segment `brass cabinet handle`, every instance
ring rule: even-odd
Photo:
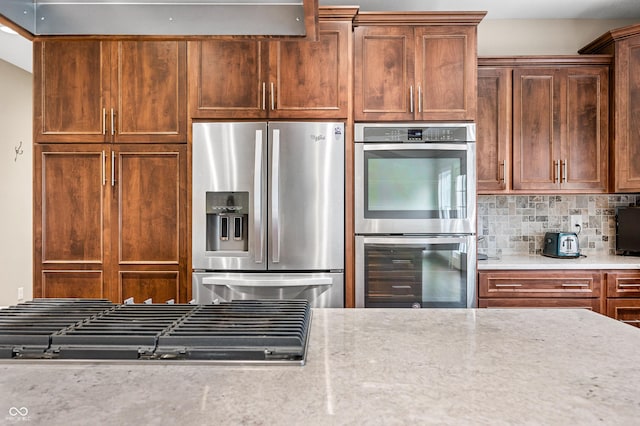
[[[111,183],[112,187],[115,186],[115,153],[116,152],[112,151],[111,156]]]
[[[495,284],[495,287],[500,288],[509,288],[518,287],[522,287],[522,284],[514,283],[510,284]]]
[[[113,136],[115,133],[115,115],[114,110],[115,109],[111,108],[111,135]]]
[[[275,110],[275,97],[274,84],[272,81],[270,84],[271,93],[270,91],[271,99],[271,110]]]
[[[504,182],[505,182],[506,176],[506,163],[503,159],[503,161],[499,162],[499,166],[500,166],[502,170],[502,174],[500,177],[500,170],[499,173],[498,180]]]
[[[411,85],[410,88],[410,112],[413,113],[414,111],[414,102],[413,89],[413,85]]]
[[[573,287],[588,288],[590,284],[586,283],[562,283],[561,286],[564,287],[570,288]]]
[[[102,152],[102,174],[103,186],[107,185],[106,184],[106,154],[104,150]]]
[[[102,108],[102,134],[105,135],[106,135],[106,108]]]
[[[640,288],[640,283],[636,284],[619,284],[618,287],[623,288]]]
[[[422,96],[421,85],[418,85],[418,112],[421,113],[422,113]]]
[[[560,178],[560,161],[555,161],[554,159],[553,164],[554,171],[553,182],[555,183],[559,182]]]
[[[562,162],[562,178],[565,183],[567,182],[567,162],[568,161],[564,160]]]
[[[262,110],[265,110],[266,108],[266,82],[262,82]]]

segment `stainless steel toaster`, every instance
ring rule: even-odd
[[[580,255],[579,241],[576,233],[562,232],[546,232],[544,238],[544,242],[542,255],[557,258],[572,258],[579,257]]]

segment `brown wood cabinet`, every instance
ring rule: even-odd
[[[142,41],[126,40],[121,41],[48,39],[34,41],[34,141],[40,143],[63,142],[67,143],[156,142],[187,143],[186,89],[186,41],[146,40]]]
[[[213,39],[189,42],[190,116],[194,118],[285,118],[346,119],[349,114],[351,93],[350,86],[350,69],[352,20],[357,8],[320,8],[319,41],[265,41],[238,39]]]
[[[606,192],[608,188],[607,170],[608,160],[608,67],[581,67],[563,68],[518,68],[514,70],[513,164],[514,168],[513,188],[517,190],[549,191],[566,190],[572,192]]]
[[[390,13],[364,12],[358,14],[354,22],[355,29],[354,94],[354,117],[357,121],[406,120],[476,120],[476,77],[477,25],[485,14],[469,12],[457,14],[425,13]]]
[[[607,32],[578,52],[584,54],[604,53],[614,55],[613,78],[615,85],[612,91],[612,115],[611,138],[612,144],[610,164],[612,186],[612,192],[640,192],[640,137],[640,122],[637,118],[640,114],[640,23]]]
[[[622,270],[620,271],[609,271],[605,272],[607,291],[607,303],[607,315],[613,318],[640,328],[640,271],[632,270]]]
[[[478,193],[520,192],[532,193],[589,193],[608,192],[608,78],[611,55],[573,56],[551,56],[488,58],[479,58],[477,141],[478,149]]]
[[[604,307],[602,301],[602,285],[601,274],[599,270],[592,271],[574,270],[565,271],[557,270],[548,271],[518,270],[505,270],[503,271],[479,271],[478,275],[479,307],[549,307],[566,308],[583,307],[591,309],[599,313],[604,313]]]
[[[151,298],[158,303],[172,298],[177,302],[187,302],[191,296],[187,269],[187,169],[186,144],[36,144],[35,149],[34,171],[34,297],[66,297],[107,298],[118,303],[131,296],[138,302]]]
[[[491,194],[505,192],[511,188],[511,158],[512,94],[512,68],[502,68],[484,67],[479,64],[478,73],[478,101],[476,127],[477,131],[476,139],[477,151],[477,192],[481,194],[487,193]]]

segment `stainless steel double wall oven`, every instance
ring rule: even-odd
[[[471,307],[475,305],[476,242],[476,208],[475,125],[471,123],[357,123],[355,127],[355,221],[356,243],[356,307]]]

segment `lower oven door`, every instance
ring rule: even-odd
[[[475,275],[476,275],[475,236],[470,235],[425,237],[409,236],[398,237],[368,236],[356,236],[356,307],[394,307],[463,308],[476,306]]]
[[[344,308],[344,276],[342,272],[318,272],[266,273],[193,272],[192,276],[193,296],[196,303],[201,304],[206,304],[236,300],[281,299],[301,299],[308,300],[312,308]]]

